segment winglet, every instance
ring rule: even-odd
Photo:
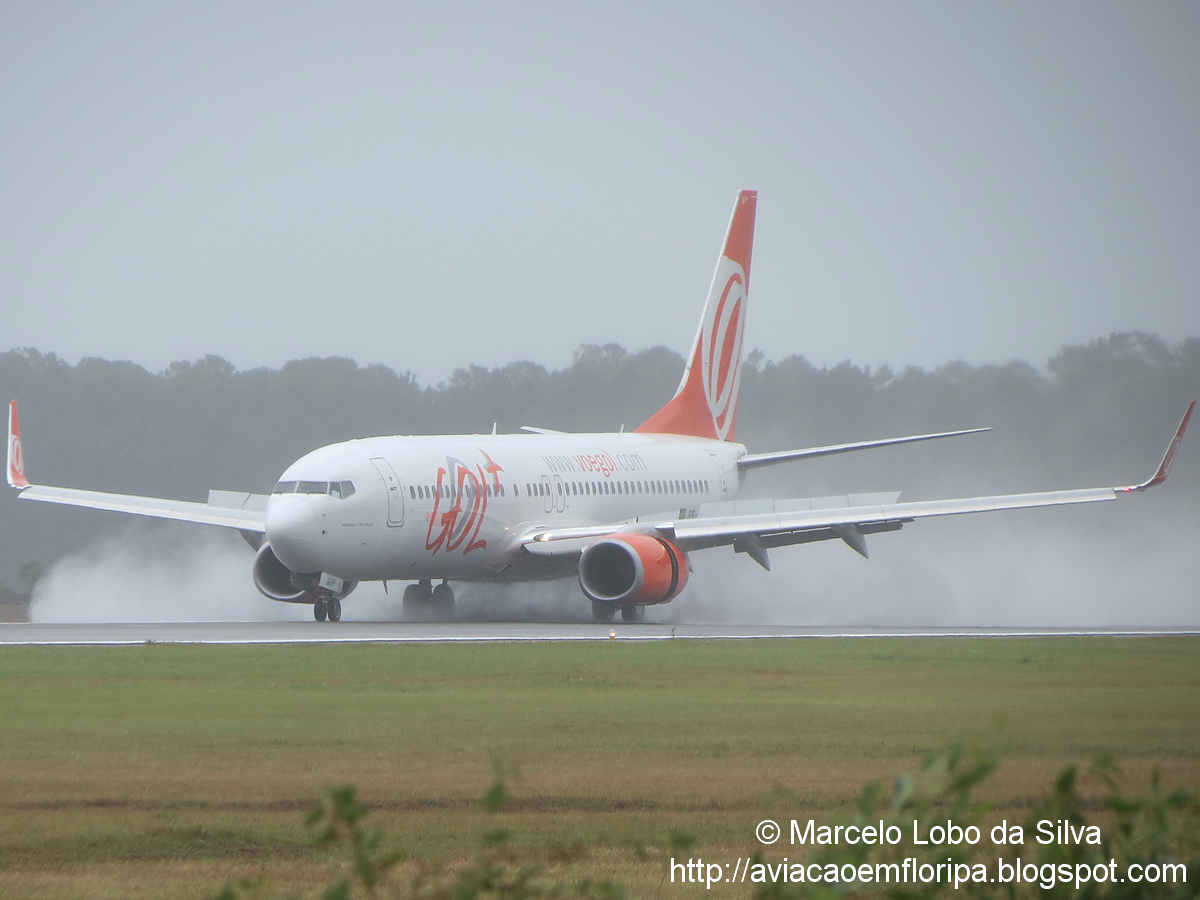
[[[1197,402],[1193,400],[1189,405],[1181,422],[1154,476],[1141,484],[1115,488],[1116,493],[1141,492],[1162,483],[1166,480],[1174,457],[1181,442]]]
[[[21,447],[20,432],[17,405],[17,400],[11,400],[9,408],[7,454],[7,479],[10,486],[17,488],[27,488],[29,484],[24,473],[24,462]]]

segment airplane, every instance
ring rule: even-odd
[[[683,377],[672,399],[632,433],[567,433],[527,426],[511,434],[371,437],[327,445],[303,456],[286,469],[269,495],[214,490],[203,503],[30,484],[26,477],[16,399],[9,404],[7,478],[21,498],[236,529],[256,552],[250,573],[259,592],[274,601],[312,605],[315,620],[338,622],[347,596],[363,581],[405,582],[402,603],[405,618],[453,619],[455,599],[452,583],[528,582],[576,577],[597,622],[641,621],[645,607],[668,603],[685,591],[696,551],[729,546],[770,570],[770,550],[814,541],[841,540],[866,558],[866,536],[898,530],[917,519],[989,511],[1102,502],[1146,490],[1164,482],[1194,409],[1192,401],[1153,477],[1127,486],[899,503],[899,493],[797,499],[737,500],[748,474],[765,466],[988,431],[978,428],[753,454],[735,440],[757,191],[742,190],[737,198]]]

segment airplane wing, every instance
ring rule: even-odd
[[[1127,486],[896,503],[897,495],[851,495],[846,497],[795,501],[740,501],[705,505],[699,518],[630,522],[614,525],[559,529],[538,528],[526,535],[522,543],[531,554],[556,555],[547,544],[564,541],[564,548],[586,547],[586,540],[614,533],[631,531],[658,534],[687,551],[731,544],[737,552],[745,552],[769,570],[769,548],[838,538],[866,557],[865,535],[896,530],[917,519],[960,514],[1110,501],[1122,495],[1144,491],[1164,482],[1196,404],[1191,402],[1154,476],[1142,483]],[[769,510],[754,505],[771,505]]]
[[[737,460],[738,469],[745,470],[796,460],[816,458],[867,449],[905,444],[990,431],[990,426],[963,430],[900,437],[793,450],[744,455]]]
[[[202,503],[38,485],[29,483],[25,475],[16,400],[11,402],[9,407],[7,471],[9,485],[19,490],[19,498],[38,501],[129,513],[159,518],[221,526],[255,534],[265,534],[266,495],[210,490],[208,503]]]

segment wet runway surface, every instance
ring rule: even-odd
[[[317,643],[492,642],[631,640],[893,637],[1024,637],[1077,635],[1116,636],[1200,635],[1200,628],[1025,629],[1021,628],[860,628],[792,626],[736,626],[716,624],[631,624],[618,621],[614,624],[479,622],[436,623],[356,622],[327,623],[307,622],[248,622],[216,623],[78,624],[0,623],[0,645],[124,645],[151,642],[221,644]]]

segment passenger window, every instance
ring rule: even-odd
[[[416,494],[415,487],[410,485],[410,496],[412,499],[416,499]],[[336,495],[340,495],[340,486],[339,489]]]

